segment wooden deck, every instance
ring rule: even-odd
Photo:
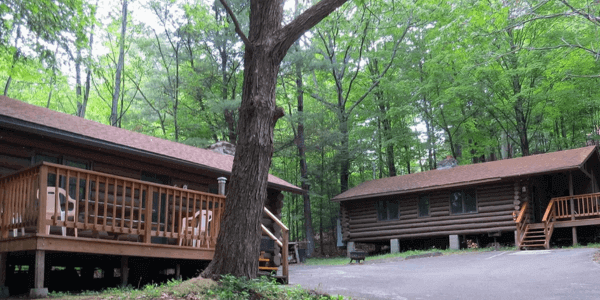
[[[224,196],[146,182],[112,175],[44,162],[39,165],[0,179],[0,251],[7,252],[30,250],[46,250],[134,256],[206,259],[212,259],[225,200]]]
[[[522,207],[516,220],[517,226],[517,249],[525,248],[529,249],[536,248],[542,248],[549,249],[553,232],[555,228],[562,228],[569,227],[573,228],[573,243],[577,244],[577,236],[576,227],[583,226],[600,225],[600,193],[589,194],[552,198],[549,203],[541,223],[528,223],[530,217],[528,211],[527,203]]]
[[[121,284],[127,284],[128,270],[137,266],[128,265],[129,257],[135,257],[147,261],[157,258],[166,259],[174,263],[178,271],[183,260],[206,261],[213,259],[220,224],[224,210],[225,196],[148,182],[92,171],[45,162],[0,178],[0,287],[5,284],[8,253],[35,253],[35,264],[30,266],[34,274],[28,274],[34,281],[30,296],[45,295],[44,280],[46,254],[66,253],[88,255],[121,257]],[[281,264],[284,283],[288,278],[288,228],[265,207],[264,212],[280,229],[281,239],[263,225],[263,232],[280,246],[279,262],[269,261],[263,270],[276,271]],[[98,267],[98,262],[85,262],[88,267]],[[112,266],[106,266],[110,273]]]

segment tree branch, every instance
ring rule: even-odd
[[[323,19],[343,4],[348,0],[322,0],[317,3],[306,10],[292,21],[281,29],[277,35],[279,51],[275,52],[284,55],[297,39],[301,37],[305,32],[319,23]],[[225,0],[219,0],[223,2]]]
[[[235,15],[231,9],[228,5],[225,0],[219,0],[220,2],[224,7],[227,12],[227,13],[231,18],[234,23],[235,27],[235,31],[242,40],[244,44],[247,49],[252,50],[252,45],[251,43],[243,32],[242,33],[241,27]]]

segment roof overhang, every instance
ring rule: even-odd
[[[394,196],[438,190],[484,184],[497,182],[501,181],[548,174],[569,171],[581,170],[581,168],[591,156],[591,153],[583,162],[582,164],[569,167],[552,169],[541,172],[520,174],[515,176],[490,178],[481,180],[460,182],[442,185],[438,185],[421,188],[409,189],[363,195],[359,195],[336,199],[335,197],[330,201],[336,202],[340,202],[353,200],[368,199],[389,196]]]
[[[54,128],[33,123],[2,115],[0,115],[0,127],[23,131],[28,133],[39,134],[53,138],[84,145],[95,148],[99,148],[136,156],[163,161],[169,164],[175,164],[194,169],[198,169],[215,173],[218,176],[230,177],[231,172],[216,168],[214,168],[188,161],[143,150],[82,135]],[[304,193],[302,189],[295,189],[285,186],[269,182],[267,187],[298,194]]]

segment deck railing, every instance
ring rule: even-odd
[[[514,215],[516,225],[517,233],[517,240],[520,245],[522,241],[526,230],[527,225],[529,221],[529,217],[528,202],[525,202],[521,208],[518,214],[519,215]],[[519,246],[518,244],[517,247]]]
[[[59,227],[58,234],[78,236],[124,239],[135,242],[146,243],[172,244],[187,247],[214,249],[225,201],[225,196],[158,184],[45,162],[38,165],[0,179],[0,230],[2,239],[32,231],[42,235],[51,233],[51,228]]]
[[[281,250],[282,274],[287,280],[289,277],[288,247],[289,243],[289,228],[284,224],[271,212],[264,206],[263,210],[266,214],[276,225],[280,227],[282,236],[281,240],[271,233],[267,227],[261,224],[262,232],[266,234],[278,244]]]
[[[563,219],[578,219],[595,216],[600,216],[600,193],[592,193],[594,194],[589,194],[569,196],[554,198],[550,202],[554,202],[552,208],[550,204],[548,209],[554,209],[554,218],[558,220]]]

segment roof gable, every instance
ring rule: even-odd
[[[374,180],[365,182],[333,198],[332,201],[341,201],[390,195],[404,194],[414,192],[447,188],[455,186],[462,186],[478,184],[500,180],[505,178],[516,177],[577,169],[582,166],[593,153],[597,153],[595,146],[581,148],[536,155],[476,164],[458,166],[450,169],[434,170]]]
[[[230,174],[232,169],[234,156],[221,154],[208,150],[195,147],[115,127],[110,126],[75,116],[28,104],[8,97],[0,96],[0,115],[29,123],[72,134],[126,147],[137,150],[184,161],[197,165],[201,168],[209,169],[226,174]],[[288,191],[300,193],[301,189],[275,176],[269,174],[268,182]]]

